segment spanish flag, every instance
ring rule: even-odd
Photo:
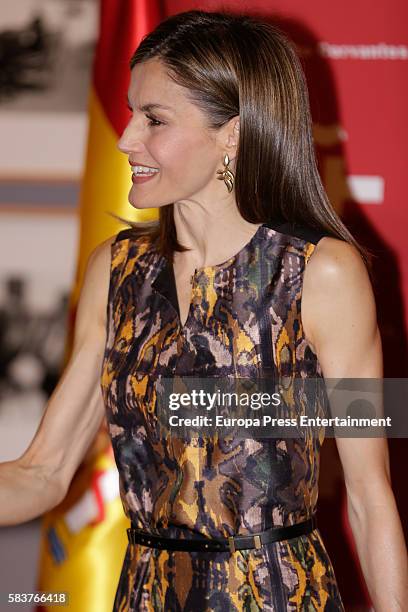
[[[129,61],[133,53],[144,36],[157,26],[163,17],[160,10],[160,0],[101,0],[100,13],[100,35],[96,50],[93,75],[93,84],[90,91],[89,110],[89,130],[85,172],[82,183],[80,214],[81,220],[79,248],[79,259],[74,297],[75,302],[80,288],[88,256],[96,245],[119,231],[123,226],[107,213],[113,212],[125,218],[140,221],[147,221],[157,218],[157,209],[135,210],[128,202],[128,193],[131,187],[131,178],[127,157],[117,149],[117,142],[131,116],[127,107],[127,94],[130,77]]]
[[[153,29],[163,17],[158,0],[100,0],[100,33],[95,55],[92,84],[89,99],[89,128],[85,169],[82,184],[80,203],[80,228],[79,251],[75,284],[71,297],[66,360],[70,354],[76,306],[89,254],[99,243],[118,232],[123,226],[108,213],[114,213],[122,217],[138,221],[157,219],[157,209],[137,211],[126,200],[132,183],[127,158],[117,148],[117,142],[129,119],[126,101],[130,75],[129,62],[142,37]],[[129,525],[120,501],[118,474],[106,427],[104,424],[72,481],[71,487],[64,501],[43,517],[39,565],[38,591],[65,593],[68,598],[67,609],[73,612],[111,612],[127,543],[126,529]],[[59,611],[62,605],[53,605],[50,597],[36,610]]]

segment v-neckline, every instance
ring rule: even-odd
[[[179,304],[173,263],[163,256],[164,264],[151,286],[160,292],[168,301],[176,312],[178,325],[180,332],[184,334],[188,328],[189,322],[192,315],[194,303],[194,297],[197,286],[197,278],[202,274],[207,276],[211,274],[215,275],[219,271],[229,268],[252,244],[261,232],[261,228],[267,227],[267,222],[259,225],[253,235],[243,246],[239,251],[225,261],[218,264],[209,265],[198,268],[196,268],[193,274],[187,314],[185,321],[181,321]]]
[[[181,319],[180,308],[180,304],[178,296],[175,276],[174,269],[174,265],[170,262],[171,281],[174,288],[176,311],[177,313],[178,323],[181,331],[184,332],[188,324],[193,307],[194,296],[196,288],[195,279],[195,272],[192,277],[190,285],[190,293],[188,305],[187,315],[184,324]]]

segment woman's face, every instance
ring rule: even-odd
[[[155,58],[137,66],[132,69],[128,96],[132,116],[119,141],[118,148],[127,155],[132,166],[146,166],[159,170],[146,180],[136,180],[131,168],[132,186],[129,195],[129,201],[134,207],[142,209],[167,205],[173,202],[190,201],[197,201],[205,204],[225,198],[227,191],[223,181],[217,180],[216,170],[223,168],[222,161],[226,151],[233,158],[230,150],[225,149],[225,143],[222,139],[224,127],[217,131],[211,131],[206,126],[204,114],[185,95],[186,90],[175,83],[167,76],[162,63]],[[158,106],[145,108],[153,104]]]

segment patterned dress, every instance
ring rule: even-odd
[[[225,376],[254,378],[267,375],[324,378],[318,359],[305,338],[300,315],[304,271],[318,241],[326,234],[298,225],[267,223],[259,226],[251,240],[234,256],[222,264],[200,268],[195,274],[187,320],[181,324],[173,267],[157,250],[148,236],[135,236],[134,229],[121,230],[113,244],[108,305],[107,336],[101,382],[113,448],[120,477],[121,497],[125,513],[137,528],[157,535],[176,537],[223,537],[260,532],[275,526],[287,526],[307,519],[315,512],[318,494],[319,452],[325,434],[288,439],[221,438],[214,444],[200,437],[186,440],[155,435],[155,381],[162,376]],[[128,544],[115,598],[114,611],[195,612],[226,611],[230,612],[344,611],[333,568],[318,529],[307,535],[236,552],[167,551],[136,544]]]

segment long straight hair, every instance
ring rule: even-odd
[[[143,38],[130,61],[130,68],[154,58],[162,62],[170,79],[186,89],[187,97],[204,113],[209,130],[217,130],[234,117],[239,116],[240,126],[234,185],[236,203],[241,216],[248,222],[265,223],[271,220],[310,226],[324,231],[355,246],[371,274],[371,253],[358,243],[343,223],[329,201],[318,173],[312,133],[312,123],[307,86],[303,70],[294,46],[279,28],[248,15],[192,10],[174,15],[161,22],[154,30]],[[159,208],[159,221],[144,223],[125,221],[142,233],[149,233],[163,255],[172,260],[174,251],[185,251],[185,247],[178,242],[173,214],[174,203]]]

